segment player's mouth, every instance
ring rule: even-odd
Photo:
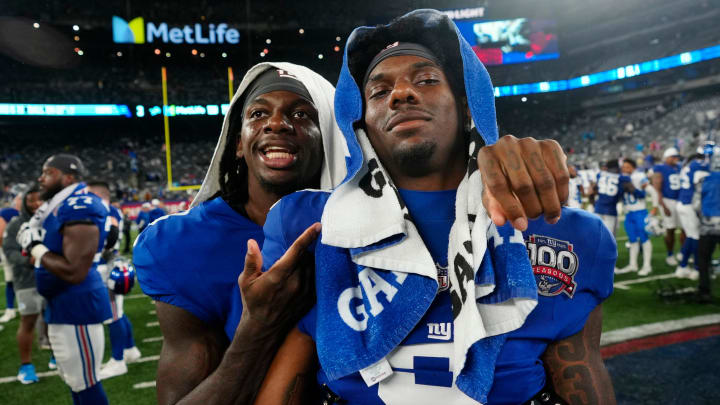
[[[389,132],[401,132],[418,128],[426,124],[429,121],[433,118],[429,114],[419,111],[400,112],[394,115],[388,122],[385,129]]]
[[[267,145],[260,148],[259,151],[260,159],[269,167],[275,169],[285,169],[291,167],[297,160],[297,150],[294,148],[282,146]]]

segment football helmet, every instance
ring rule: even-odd
[[[115,259],[113,262],[113,266],[107,281],[107,285],[110,290],[117,294],[125,295],[129,293],[133,286],[135,281],[135,270],[131,263],[124,259]]]
[[[662,222],[659,217],[652,216],[648,216],[645,220],[645,230],[649,235],[656,236],[660,236],[665,234],[665,231],[663,227]]]

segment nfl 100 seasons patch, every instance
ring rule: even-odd
[[[572,299],[577,286],[575,279],[579,266],[578,256],[573,250],[573,245],[569,242],[545,236],[533,234],[529,236],[526,245],[538,289],[538,294],[545,296],[556,296],[563,293]]]

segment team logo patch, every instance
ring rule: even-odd
[[[564,293],[572,299],[577,286],[575,279],[579,265],[578,256],[573,250],[573,245],[567,241],[563,241],[542,235],[531,235],[526,243],[527,248],[538,290],[538,294],[545,296],[555,296]]]
[[[437,276],[439,287],[438,292],[446,291],[449,287],[448,265],[444,267],[437,263],[435,263],[437,272]]]
[[[285,70],[281,69],[277,69],[277,72],[280,77],[284,77],[291,78],[297,80],[297,77],[294,75]]]

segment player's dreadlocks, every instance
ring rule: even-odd
[[[237,147],[240,140],[242,125],[242,107],[243,103],[238,100],[230,113],[230,118],[226,145],[221,158],[219,183],[220,187],[219,195],[236,211],[241,213],[245,212],[244,205],[248,199],[248,191],[247,180],[248,168],[244,158],[240,158],[236,156]]]

